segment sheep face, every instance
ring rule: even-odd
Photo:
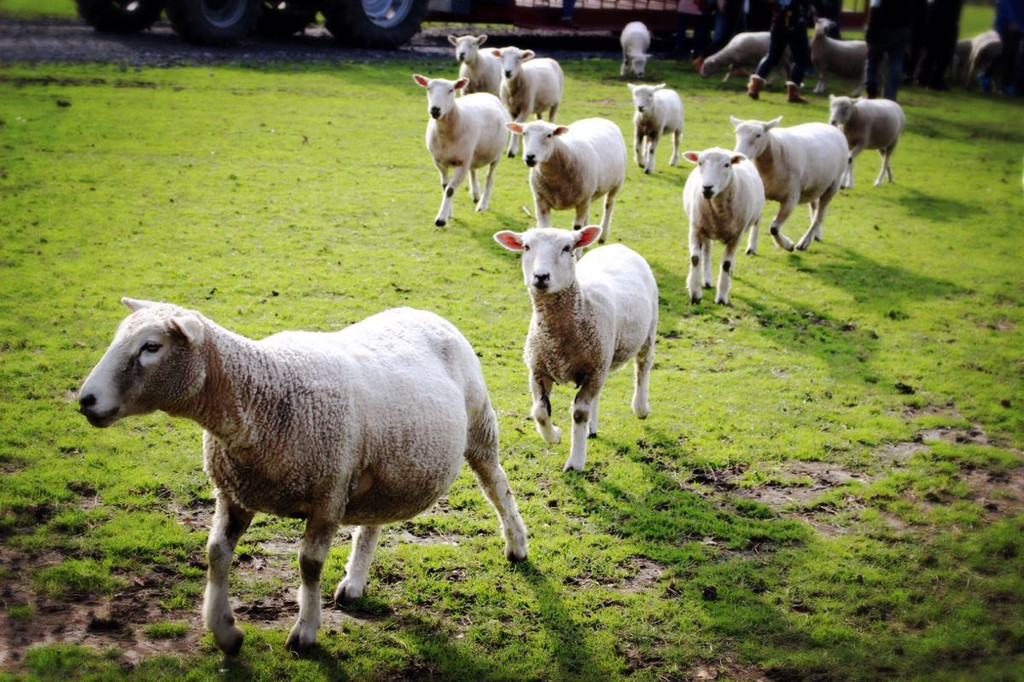
[[[849,97],[841,96],[843,97],[830,96],[830,115],[829,124],[838,127],[846,124],[853,112],[855,102]]]
[[[507,124],[510,130],[516,133],[521,133],[523,137],[524,161],[528,167],[533,167],[548,160],[553,152],[556,142],[556,138],[568,132],[569,128],[565,126],[559,126],[543,121],[535,121],[524,125],[512,123]]]
[[[455,106],[455,92],[465,87],[468,83],[468,79],[464,78],[454,81],[443,79],[430,79],[418,74],[414,74],[413,78],[416,83],[427,90],[428,112],[433,119],[438,119],[448,114]]]
[[[741,120],[731,115],[730,119],[735,128],[735,151],[750,159],[755,159],[764,151],[768,144],[768,132],[779,124],[781,117],[765,122],[753,120]]]
[[[655,93],[665,87],[664,83],[652,86],[627,84],[632,94],[636,111],[641,114],[643,118],[648,119],[652,116],[653,112]]]
[[[469,62],[474,62],[479,53],[479,49],[485,42],[487,38],[486,34],[479,36],[465,36],[457,37],[453,35],[448,36],[449,41],[455,48],[455,54],[456,58],[460,63]]]
[[[638,78],[643,78],[644,76],[646,64],[650,55],[643,53],[638,54],[629,55],[630,69]]]
[[[518,48],[509,46],[493,51],[493,54],[501,59],[502,65],[502,70],[505,78],[510,80],[516,78],[522,67],[522,63],[534,57],[534,52],[531,50],[522,50]]]
[[[688,151],[683,154],[683,158],[697,165],[700,170],[702,183],[701,190],[705,199],[710,200],[729,187],[732,181],[732,167],[747,158],[741,154],[719,148],[710,148],[702,152]]]
[[[205,381],[205,367],[194,361],[193,348],[204,339],[204,324],[196,314],[174,306],[125,298],[121,300],[133,312],[120,325],[109,348],[89,375],[79,391],[80,412],[96,427],[107,427],[124,417],[152,412],[158,409],[173,410],[175,406],[193,397]]]
[[[534,295],[556,293],[570,287],[575,281],[575,251],[591,245],[600,237],[603,229],[595,224],[576,231],[548,228],[534,228],[522,233],[502,231],[493,235],[496,241],[509,250],[521,252],[524,284]]]

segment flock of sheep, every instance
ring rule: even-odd
[[[386,311],[337,332],[283,332],[255,342],[225,329],[198,312],[165,303],[121,299],[130,310],[109,348],[79,390],[80,411],[96,427],[106,427],[125,417],[159,410],[193,420],[204,428],[204,469],[216,485],[216,507],[207,544],[209,569],[203,609],[204,621],[223,653],[237,655],[243,639],[228,601],[228,575],[234,548],[257,511],[307,520],[299,551],[299,616],[287,639],[288,649],[301,652],[313,644],[321,621],[321,570],[338,526],[356,526],[345,575],[334,592],[338,603],[362,597],[382,524],[412,518],[444,495],[466,461],[499,516],[509,560],[524,561],[528,552],[527,532],[499,459],[498,425],[475,350],[453,325],[434,314],[405,308]],[[462,66],[457,81],[413,76],[426,91],[429,117],[425,141],[441,177],[442,202],[434,223],[442,227],[452,218],[454,192],[468,174],[469,190],[478,211],[487,210],[498,160],[523,152],[535,204],[537,226],[523,232],[501,231],[493,236],[500,245],[519,254],[533,312],[525,347],[534,422],[545,442],[560,443],[561,431],[553,422],[550,395],[553,384],[576,384],[567,471],[585,467],[587,438],[598,433],[598,397],[609,373],[632,360],[635,367],[634,414],[642,420],[650,411],[648,392],[658,321],[658,288],[645,258],[620,243],[583,250],[609,237],[615,198],[623,185],[628,158],[625,139],[615,122],[593,117],[564,126],[554,124],[565,80],[557,62],[514,47],[482,49],[487,36],[450,37]],[[664,134],[673,136],[672,166],[680,156],[695,165],[684,187],[683,206],[690,224],[689,294],[695,304],[711,281],[710,242],[725,242],[715,301],[727,304],[736,249],[743,232],[749,230],[747,253],[756,253],[758,225],[766,199],[780,203],[770,231],[779,247],[804,249],[821,236],[826,207],[841,187],[852,185],[852,161],[862,149],[879,149],[884,157],[880,185],[903,127],[903,113],[895,103],[832,97],[830,123],[810,123],[784,128],[778,122],[733,119],[736,148],[680,152],[684,108],[678,94],[662,85],[629,85],[635,105],[634,162],[652,174],[657,143]],[[643,70],[650,38],[644,27],[631,24],[624,33],[623,72]],[[780,228],[799,203],[811,205],[811,225],[795,246]],[[574,210],[573,230],[551,228],[551,210]],[[601,225],[588,225],[591,201],[605,197]],[[475,171],[488,167],[482,192]],[[549,121],[525,119],[546,110]]]

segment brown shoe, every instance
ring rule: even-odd
[[[792,103],[806,104],[809,101],[801,96],[799,86],[794,82],[788,80],[786,84],[787,88],[787,102]]]
[[[756,74],[750,76],[747,87],[747,95],[754,100],[759,100],[759,95],[765,83],[764,79]]]
[[[692,64],[694,68],[697,72],[700,72],[702,67],[705,60],[704,56],[698,56],[693,59]]]

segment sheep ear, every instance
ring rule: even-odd
[[[502,55],[501,50],[497,49],[493,49],[491,52],[492,55],[496,57],[502,57]]]
[[[429,81],[426,77],[419,74],[413,74],[412,78],[413,78],[414,82],[422,87],[427,87]]]
[[[830,94],[829,97],[829,101],[831,102],[835,100],[835,98],[834,94]]]
[[[522,238],[522,234],[507,230],[497,232],[493,236],[495,241],[507,249],[513,251],[523,251],[524,247]]]
[[[577,231],[574,249],[583,249],[593,244],[601,235],[603,231],[601,225],[589,225]]]
[[[735,165],[743,161],[747,160],[747,158],[744,154],[736,153],[731,159],[731,164]]]
[[[457,45],[458,41],[457,37],[453,35],[449,34],[447,37],[449,42],[453,45]]]
[[[123,297],[119,300],[132,312],[151,307],[156,304],[154,302],[145,300],[135,299],[128,297]]]
[[[730,121],[734,128],[737,127],[743,123],[744,121],[732,115],[730,115]]]
[[[204,337],[204,328],[201,320],[195,314],[186,314],[171,318],[170,322],[171,326],[183,335],[187,342],[194,345],[201,342]]]
[[[454,90],[458,90],[462,89],[467,86],[469,82],[469,78],[461,78],[454,83]]]
[[[660,83],[662,84],[655,85],[653,86],[653,90],[657,91],[662,89],[666,87],[666,83]]]
[[[630,91],[631,93],[635,92],[635,91],[638,86],[634,84],[626,83],[627,87]]]
[[[557,126],[553,132],[554,136],[559,136],[569,132],[569,128],[565,126]]]
[[[698,163],[699,157],[699,152],[695,151],[687,151],[682,154],[684,159],[694,164]]]
[[[769,130],[777,126],[781,121],[783,117],[780,116],[767,122],[764,126],[764,130]]]
[[[530,49],[523,51],[521,57],[522,61],[525,61],[531,59],[535,56],[535,52]]]
[[[523,126],[521,124],[514,122],[507,122],[506,125],[507,128],[514,133],[518,134],[522,134],[523,130]]]
[[[489,35],[485,34],[481,34],[483,35],[477,36],[476,41],[478,45],[479,46],[480,46],[484,45]]]

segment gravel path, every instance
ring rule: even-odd
[[[112,63],[135,67],[160,67],[205,64],[261,64],[285,62],[317,62],[346,60],[395,59],[439,59],[452,57],[452,49],[445,36],[452,32],[479,32],[478,28],[462,26],[444,27],[431,26],[414,37],[410,44],[394,51],[354,49],[338,44],[324,28],[309,28],[304,35],[272,40],[254,38],[235,48],[213,48],[188,45],[175,35],[166,21],[160,21],[150,30],[129,36],[98,33],[81,21],[32,21],[0,20],[0,64],[16,62],[51,63]],[[509,29],[487,30],[495,45],[514,43],[542,51],[546,55],[565,58],[584,57],[601,57],[618,59],[620,55],[617,39],[610,33],[577,34]]]

